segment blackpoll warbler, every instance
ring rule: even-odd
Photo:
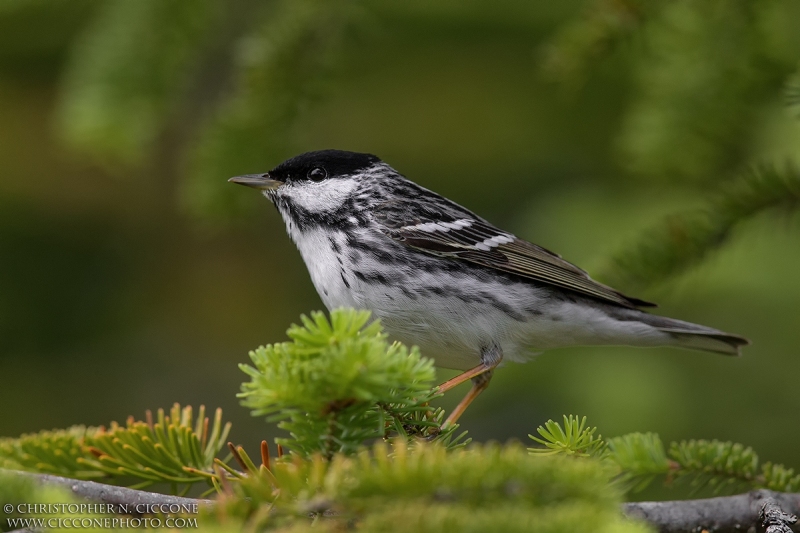
[[[442,392],[472,378],[473,388],[450,415],[446,423],[454,423],[470,403],[488,386],[494,369],[504,359],[523,362],[539,351],[565,346],[592,345],[674,346],[737,356],[745,338],[687,322],[649,314],[637,309],[654,305],[628,296],[591,279],[587,273],[551,252],[500,229],[461,206],[406,179],[376,156],[336,150],[309,152],[283,162],[268,173],[235,177],[229,181],[259,189],[275,204],[303,258],[322,301],[328,308],[351,307],[371,310],[392,337],[409,345],[416,344],[441,367],[466,371],[441,385]]]

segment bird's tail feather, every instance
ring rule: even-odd
[[[746,338],[708,327],[684,321],[638,311],[629,311],[624,311],[627,320],[634,319],[649,325],[670,336],[671,340],[670,345],[688,349],[699,350],[735,356],[740,355],[741,347],[751,343]]]
[[[713,330],[709,332],[704,332],[681,330],[676,330],[669,328],[658,328],[662,331],[669,334],[674,340],[674,345],[678,347],[711,352],[734,356],[741,356],[741,347],[750,344],[748,340],[742,337],[735,335]]]

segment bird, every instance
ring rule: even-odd
[[[299,251],[322,302],[330,310],[343,307],[369,310],[394,340],[416,346],[439,367],[463,371],[438,387],[443,393],[471,379],[472,388],[449,415],[442,427],[454,424],[477,396],[487,388],[494,372],[502,361],[524,362],[540,352],[559,347],[592,345],[671,346],[737,356],[748,339],[712,328],[645,312],[654,304],[624,294],[591,278],[588,273],[552,252],[501,229],[462,206],[411,181],[375,155],[330,149],[304,153],[285,161],[266,173],[235,176],[228,181],[258,189],[275,205],[286,226],[287,233]]]

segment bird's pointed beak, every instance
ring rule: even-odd
[[[283,182],[278,180],[272,179],[267,172],[266,174],[261,174],[245,175],[233,177],[228,180],[230,182],[262,190],[274,190],[283,185]]]

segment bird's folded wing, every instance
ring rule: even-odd
[[[626,295],[591,279],[586,272],[566,261],[556,254],[501,230],[467,212],[437,208],[430,204],[392,201],[382,205],[372,213],[384,233],[393,239],[415,249],[435,255],[466,261],[594,298],[626,307],[649,306],[655,305]]]

